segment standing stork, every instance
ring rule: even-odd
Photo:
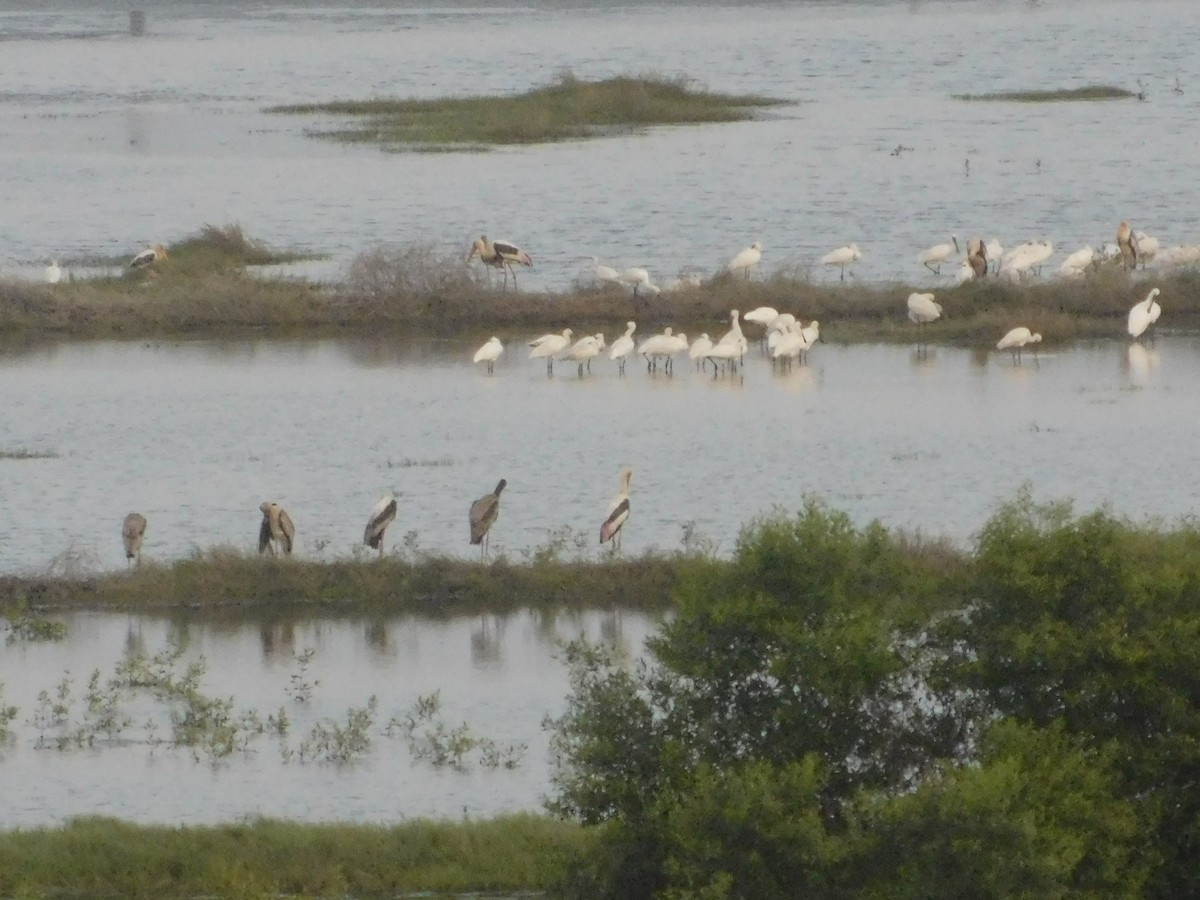
[[[386,492],[371,511],[370,517],[364,531],[363,543],[370,548],[378,550],[381,559],[384,552],[383,544],[385,531],[395,518],[397,511],[397,501],[394,495]]]
[[[469,512],[470,541],[472,545],[481,545],[481,563],[486,560],[489,543],[489,530],[498,517],[500,506],[500,496],[507,483],[506,479],[501,478],[494,491],[481,497],[472,503]]]
[[[124,519],[122,529],[122,539],[128,563],[136,560],[136,565],[140,566],[140,553],[147,524],[145,517],[138,513],[132,511]]]
[[[129,264],[129,268],[137,268],[146,267],[168,258],[168,254],[163,245],[159,243],[145,249],[134,256]]]
[[[259,554],[265,553],[269,548],[272,555],[276,554],[275,544],[279,545],[285,554],[291,555],[294,540],[295,528],[288,514],[278,503],[266,501],[259,505],[263,515],[259,533]]]
[[[600,543],[612,542],[613,553],[620,553],[622,527],[628,518],[630,511],[629,486],[632,473],[632,468],[625,468],[621,476],[621,489],[610,501],[606,518],[600,528]]]
[[[987,275],[989,267],[989,258],[987,246],[983,240],[979,238],[968,239],[967,248],[967,263],[972,273],[972,278],[976,279],[983,278]]]
[[[517,246],[509,241],[489,241],[485,234],[473,243],[467,257],[468,262],[477,255],[485,265],[505,270],[503,289],[506,290],[508,274],[512,274],[515,291],[517,288],[517,282],[513,265],[515,263],[530,267],[534,266],[531,257]]]
[[[1133,269],[1137,266],[1140,253],[1138,239],[1128,221],[1123,221],[1119,224],[1116,236],[1117,244],[1119,248],[1123,266],[1128,269]]]

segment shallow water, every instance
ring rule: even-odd
[[[330,253],[322,273],[334,277],[359,249],[382,242],[422,242],[463,251],[478,232],[513,239],[532,253],[537,267],[521,277],[526,288],[560,290],[581,274],[580,253],[621,265],[645,264],[660,281],[687,267],[710,273],[754,239],[765,243],[764,271],[812,265],[825,251],[853,240],[863,249],[858,278],[942,281],[915,263],[918,251],[948,236],[997,236],[1007,245],[1044,236],[1065,250],[1110,239],[1122,217],[1170,243],[1200,241],[1200,212],[1192,197],[1194,149],[1200,137],[1200,25],[1189,0],[1137,2],[921,2],[900,3],[817,3],[727,7],[677,5],[510,8],[361,8],[335,2],[314,10],[291,5],[155,4],[145,37],[129,37],[126,11],[9,6],[0,12],[0,191],[8,213],[0,229],[0,268],[38,278],[45,257],[124,256],[151,241],[173,241],[207,223],[235,222],[273,244]],[[715,89],[760,92],[796,101],[758,122],[650,131],[647,135],[474,154],[396,154],[308,139],[304,130],[327,123],[261,113],[269,104],[388,94],[420,96],[522,90],[569,68],[584,78],[650,70],[697,77]],[[1145,103],[967,104],[952,94],[1112,83],[1133,90],[1140,78],[1149,93]]]
[[[262,816],[311,821],[392,822],[413,817],[460,818],[539,809],[549,790],[548,734],[542,727],[543,716],[562,713],[568,676],[560,659],[562,642],[582,636],[609,644],[627,659],[638,655],[652,622],[642,614],[593,612],[549,614],[532,613],[437,620],[406,617],[207,622],[85,613],[69,615],[66,640],[53,643],[21,643],[0,647],[0,674],[4,703],[20,707],[12,739],[0,745],[1,828],[54,824],[76,815],[99,814],[140,822],[207,823]],[[171,707],[140,694],[119,704],[131,722],[114,741],[99,740],[92,748],[63,750],[37,745],[83,725],[87,682],[94,670],[106,684],[118,662],[134,654],[153,656],[167,649],[171,640],[187,649],[174,671],[182,676],[185,664],[203,659],[207,667],[200,691],[214,698],[232,698],[235,716],[252,710],[264,718],[283,709],[292,723],[285,737],[266,734],[250,741],[248,750],[227,757],[151,743],[169,738]],[[488,768],[477,751],[467,754],[464,767],[439,766],[411,754],[406,737],[387,734],[388,721],[437,691],[442,705],[433,721],[453,730],[464,724],[475,737],[490,739],[502,748],[525,744],[514,768]],[[315,724],[327,720],[345,725],[349,708],[363,708],[372,695],[377,701],[368,750],[346,765],[296,755]],[[39,691],[54,693],[67,672],[73,681],[68,727],[38,727]],[[310,649],[313,655],[304,669],[296,658]]]
[[[0,450],[55,454],[50,458],[0,458],[0,571],[124,566],[119,523],[133,509],[148,517],[144,556],[167,561],[216,544],[254,549],[262,500],[274,499],[288,509],[297,527],[297,554],[328,559],[357,553],[367,514],[385,488],[400,496],[387,548],[410,548],[469,556],[467,508],[502,477],[508,480],[491,546],[517,562],[537,547],[561,540],[569,553],[599,554],[598,530],[624,465],[633,466],[632,514],[624,530],[625,553],[678,548],[686,522],[728,555],[742,525],[776,507],[794,511],[812,493],[864,523],[872,519],[966,541],[1026,481],[1040,498],[1075,498],[1084,509],[1106,503],[1128,516],[1194,514],[1199,501],[1189,462],[1200,405],[1200,355],[1196,336],[1164,335],[1151,345],[1101,342],[1027,356],[1018,367],[1005,352],[901,345],[816,345],[807,364],[781,376],[753,349],[741,376],[713,378],[680,361],[676,376],[650,375],[634,360],[623,379],[605,357],[581,380],[572,364],[559,362],[551,379],[540,361],[529,361],[519,335],[502,334],[509,346],[491,377],[468,361],[479,341],[334,340],[63,343],[0,356]]]

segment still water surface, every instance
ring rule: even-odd
[[[12,740],[0,745],[0,828],[52,824],[76,815],[101,814],[140,822],[207,823],[262,816],[314,821],[392,822],[415,817],[461,818],[539,809],[549,786],[548,736],[542,718],[562,712],[568,675],[560,659],[562,642],[582,636],[608,643],[627,658],[638,656],[652,620],[640,614],[593,612],[547,614],[525,613],[440,620],[405,617],[213,622],[83,613],[67,616],[68,634],[63,642],[0,645],[0,676],[5,704],[20,707]],[[172,641],[186,648],[175,674],[182,676],[186,664],[204,658],[207,668],[200,690],[213,698],[233,698],[233,716],[255,710],[263,719],[283,709],[291,723],[287,736],[262,735],[228,758],[152,744],[153,738],[170,739],[170,705],[149,699],[147,692],[122,699],[119,709],[132,720],[114,741],[101,740],[94,748],[61,750],[37,744],[83,726],[87,681],[95,669],[106,683],[118,662],[132,654],[157,655]],[[412,754],[404,737],[386,734],[388,721],[411,710],[417,698],[440,692],[441,709],[430,724],[453,729],[465,724],[472,735],[503,747],[526,745],[514,768],[487,768],[476,751],[466,755],[464,767],[437,766]],[[347,766],[295,755],[315,724],[322,721],[346,724],[348,709],[364,707],[372,694],[377,700],[368,749]],[[44,728],[38,724],[39,691],[54,693],[68,671],[72,680],[68,726]],[[310,649],[313,655],[304,669],[296,658]],[[302,695],[294,675],[310,687]]]
[[[949,235],[999,237],[1005,245],[1046,237],[1065,251],[1111,239],[1123,217],[1169,244],[1200,241],[1200,209],[1193,190],[1195,149],[1200,139],[1200,25],[1192,0],[958,0],[729,6],[662,4],[466,8],[222,3],[153,3],[145,37],[128,36],[126,8],[6,3],[0,11],[0,268],[36,277],[46,257],[125,256],[149,242],[175,240],[206,223],[236,222],[268,242],[331,254],[324,274],[336,276],[359,249],[383,242],[422,242],[463,251],[479,232],[518,241],[536,260],[524,288],[560,290],[581,274],[579,256],[595,254],[616,265],[646,265],[660,281],[689,266],[710,274],[752,240],[765,244],[764,270],[813,264],[824,252],[853,240],[864,250],[858,278],[942,281],[917,265],[917,252]],[[329,123],[262,113],[269,104],[390,95],[425,97],[518,91],[546,82],[565,68],[587,78],[650,71],[691,76],[718,90],[764,93],[794,102],[752,123],[654,130],[645,135],[480,153],[397,154],[312,140],[304,132]],[[1109,84],[1133,90],[1145,84],[1146,102],[1021,104],[962,102],[952,94]]]
[[[711,378],[680,362],[676,376],[650,375],[634,360],[623,379],[606,358],[581,380],[572,364],[559,363],[550,379],[541,361],[527,361],[521,335],[501,335],[509,345],[491,377],[468,360],[481,339],[63,343],[0,356],[0,449],[54,453],[53,458],[0,459],[0,571],[38,572],[62,555],[103,569],[124,566],[119,523],[133,509],[148,517],[145,557],[168,561],[219,544],[254,550],[263,499],[283,503],[297,526],[297,554],[326,560],[356,553],[369,510],[384,489],[399,494],[399,513],[387,540],[396,549],[408,532],[410,547],[469,556],[467,508],[502,477],[508,480],[492,548],[518,562],[535,548],[566,537],[569,553],[599,554],[598,530],[623,465],[634,468],[625,553],[677,548],[687,522],[728,555],[743,524],[777,507],[793,511],[812,493],[854,517],[966,540],[1026,481],[1040,498],[1074,498],[1084,509],[1106,503],[1130,517],[1192,515],[1200,506],[1192,453],[1200,407],[1200,339],[1166,334],[1150,346],[1113,340],[1044,351],[1015,366],[1006,352],[968,348],[817,344],[807,364],[781,376],[753,349],[741,378]]]

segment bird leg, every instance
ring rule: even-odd
[[[936,268],[928,262],[924,262],[925,267],[935,274],[940,274],[940,263]]]

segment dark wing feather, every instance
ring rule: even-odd
[[[611,539],[619,530],[630,511],[629,499],[625,498],[614,508],[601,527],[600,542],[603,543]]]
[[[258,545],[258,549],[260,554],[264,553],[269,545],[271,540],[271,525],[269,515],[264,513],[260,527]]]
[[[373,517],[366,527],[364,535],[364,543],[372,549],[378,549],[388,526],[394,520],[397,510],[397,503],[394,498],[378,515]]]
[[[493,493],[480,498],[473,503],[469,511],[470,539],[471,544],[479,545],[498,516],[499,506],[499,497]]]

